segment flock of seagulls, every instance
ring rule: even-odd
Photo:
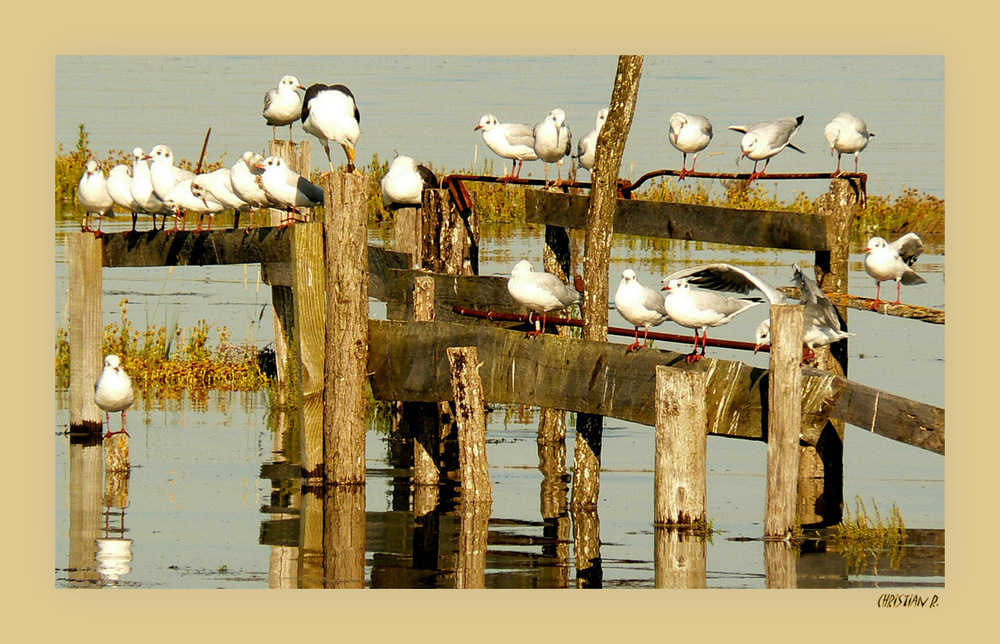
[[[614,297],[614,305],[619,314],[635,328],[635,340],[625,348],[628,354],[648,345],[648,330],[668,321],[694,330],[693,351],[685,356],[685,362],[692,363],[704,357],[708,329],[725,325],[739,315],[762,303],[781,304],[790,301],[782,291],[745,269],[726,263],[712,263],[679,270],[663,278],[660,292],[639,282],[635,269],[625,269]],[[803,358],[808,361],[815,355],[815,349],[851,337],[832,302],[813,277],[809,275],[796,262],[793,266],[792,284],[799,289],[803,309]],[[542,333],[547,313],[579,304],[581,294],[551,273],[535,271],[530,261],[522,259],[515,264],[507,284],[509,293],[516,302],[541,315],[541,327],[535,319],[535,330],[527,334],[532,337]],[[877,281],[877,293],[872,309],[879,303],[881,281],[897,281],[897,305],[900,285],[913,285],[927,282],[911,268],[924,247],[917,233],[908,233],[890,244],[880,237],[871,238],[866,249],[865,270]],[[765,319],[755,330],[755,352],[770,342],[770,319]],[[746,297],[753,291],[759,291],[764,297]],[[638,341],[639,327],[644,329],[643,342]],[[740,294],[731,297],[727,292]]]
[[[281,225],[302,220],[295,217],[301,209],[323,204],[323,190],[289,168],[278,157],[268,157],[249,151],[244,152],[232,167],[197,174],[176,165],[172,148],[157,143],[147,156],[139,146],[133,150],[131,164],[116,164],[105,177],[96,159],[89,159],[77,190],[78,200],[85,211],[83,230],[100,234],[103,216],[112,213],[114,204],[131,213],[134,233],[139,213],[152,216],[155,230],[157,214],[163,216],[162,231],[169,215],[175,220],[171,233],[184,225],[187,213],[199,214],[199,231],[207,216],[209,231],[216,214],[230,209],[235,212],[237,227],[240,213],[267,208],[284,210],[286,215]],[[306,88],[291,74],[281,78],[277,86],[265,92],[262,116],[276,139],[278,127],[288,126],[291,142],[293,124],[300,120],[304,131],[315,136],[323,146],[332,171],[334,167],[330,151],[330,141],[339,144],[346,155],[348,172],[355,172],[356,147],[360,136],[360,114],[352,91],[344,85],[314,84]],[[97,229],[91,228],[90,217],[98,216]]]

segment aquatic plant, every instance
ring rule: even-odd
[[[902,556],[902,547],[906,540],[906,526],[898,508],[894,503],[886,524],[883,519],[874,500],[872,502],[875,514],[874,519],[869,514],[859,495],[856,499],[856,511],[853,519],[848,505],[844,505],[845,517],[835,528],[834,546],[847,559],[850,570],[862,570],[869,559],[878,559],[878,554],[884,550],[888,553],[891,567],[897,567]]]

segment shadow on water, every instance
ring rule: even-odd
[[[569,510],[571,472],[567,470],[565,441],[538,442],[533,431],[536,414],[527,408],[503,408],[503,427],[495,410],[491,424],[491,478],[498,492],[493,505],[464,504],[453,476],[440,486],[412,485],[412,445],[395,438],[384,419],[373,418],[368,433],[368,483],[358,486],[303,487],[296,462],[299,447],[287,438],[297,432],[283,412],[269,415],[270,430],[254,437],[236,421],[200,429],[195,422],[156,428],[156,405],[132,433],[132,467],[116,473],[106,467],[111,442],[88,436],[68,436],[65,568],[56,567],[56,587],[455,588],[763,588],[942,587],[944,582],[944,530],[908,530],[905,545],[891,550],[864,550],[841,554],[832,532],[810,534],[799,544],[766,542],[757,536],[733,537],[730,529],[705,537],[652,525],[652,506],[635,507],[623,517],[619,499],[596,510],[576,512]],[[208,470],[189,474],[205,506],[197,509],[182,489],[165,494],[154,472],[168,460],[167,488],[181,486],[183,459],[207,461]],[[252,471],[258,476],[257,505],[244,497],[238,518],[231,518],[224,489]],[[651,470],[601,473],[610,497],[621,483],[635,489],[637,472],[652,487]],[[242,439],[251,445],[236,472],[218,450]],[[168,413],[175,422],[188,404],[182,397]],[[193,553],[216,549],[221,566]],[[170,524],[192,522],[172,537]],[[626,439],[613,427],[608,428],[610,441]],[[160,449],[161,441],[171,441],[175,449]],[[219,434],[217,446],[204,433]]]

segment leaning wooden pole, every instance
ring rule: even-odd
[[[585,238],[584,275],[585,291],[582,302],[583,328],[583,339],[603,342],[607,341],[609,287],[608,276],[614,216],[617,205],[617,184],[624,150],[634,114],[643,64],[643,56],[620,56],[607,120],[598,138]],[[599,478],[603,417],[587,414],[578,414],[572,502],[572,508],[596,507],[599,493]]]
[[[102,321],[103,307],[102,248],[101,240],[91,232],[80,232],[69,235],[69,262],[70,278],[69,299],[70,335],[70,432],[100,433],[104,414],[97,406],[94,400],[94,387],[102,368]]]
[[[701,525],[707,522],[707,431],[706,388],[709,374],[704,371],[691,371],[658,365],[656,369],[656,427],[654,485],[654,525]]]
[[[369,180],[362,176],[338,172],[324,175],[326,220],[324,224],[326,255],[326,351],[324,455],[326,482],[337,484],[362,484],[366,482],[365,451],[366,418],[368,409],[366,386],[368,354],[369,276],[367,206],[371,189]]]
[[[802,426],[802,374],[801,370],[803,310],[802,304],[771,304],[771,345],[768,381],[768,415],[767,425],[768,447],[767,479],[765,505],[765,538],[787,538],[793,530],[796,518],[798,490],[799,450],[799,439]]]

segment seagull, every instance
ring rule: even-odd
[[[95,212],[99,217],[98,228],[95,232],[99,235],[103,215],[111,212],[114,203],[107,189],[106,180],[100,165],[95,159],[89,159],[86,164],[85,170],[78,185],[77,196],[78,201],[85,210],[85,215],[82,230],[87,231],[92,231],[89,225],[89,216]]]
[[[202,216],[197,230],[201,230],[202,222],[205,214],[213,215],[224,210],[224,206],[208,196],[207,190],[200,184],[195,185],[196,177],[183,180],[173,187],[165,196],[164,203],[173,213],[175,220],[174,228],[170,232],[177,231],[178,222],[182,222],[181,230],[186,224],[186,213],[193,212]]]
[[[122,367],[120,357],[114,354],[109,354],[104,361],[104,368],[95,385],[94,401],[101,410],[105,411],[108,430],[104,437],[106,438],[115,434],[124,433],[128,436],[125,411],[132,403],[134,399],[134,394],[131,379]],[[122,426],[121,430],[116,432],[110,432],[110,412],[121,412]]]
[[[804,306],[803,313],[803,343],[806,348],[806,360],[814,356],[816,346],[827,346],[831,343],[856,335],[843,330],[840,318],[833,304],[814,279],[803,271],[799,264],[795,263],[793,267],[793,282],[799,288]],[[765,344],[770,344],[770,319],[764,319],[755,332],[756,340],[755,353]]]
[[[532,263],[522,259],[515,264],[511,271],[511,276],[508,280],[507,287],[510,294],[515,301],[542,315],[540,327],[538,318],[534,319],[535,331],[527,333],[529,338],[541,334],[547,312],[566,308],[580,302],[580,293],[572,287],[564,283],[556,275],[546,272],[535,272]]]
[[[263,187],[268,197],[276,207],[285,209],[289,216],[283,221],[282,226],[287,226],[292,220],[291,213],[297,213],[298,207],[311,207],[323,205],[325,197],[323,189],[290,169],[281,157],[269,156],[257,167],[264,171],[261,177]]]
[[[705,353],[705,341],[707,337],[707,328],[719,326],[728,323],[737,315],[763,302],[760,298],[743,298],[727,297],[713,291],[690,290],[690,281],[697,281],[693,275],[682,276],[686,273],[690,273],[695,269],[687,269],[665,277],[663,290],[667,291],[664,302],[667,313],[673,321],[683,326],[695,329],[694,347],[692,353],[685,356],[685,362],[689,364],[702,358]],[[699,355],[697,351],[699,329],[702,333],[702,351]]]
[[[142,210],[141,206],[136,202],[131,193],[132,171],[127,164],[117,164],[110,170],[106,183],[107,191],[113,202],[130,213],[132,218],[132,232],[136,232],[137,213]]]
[[[382,200],[386,205],[392,207],[419,206],[422,202],[422,194],[425,189],[436,189],[439,185],[438,181],[432,171],[422,165],[418,165],[412,157],[406,156],[398,156],[392,163],[388,171],[381,181]]]
[[[589,171],[593,168],[595,161],[595,157],[598,137],[602,128],[606,121],[608,114],[608,108],[603,108],[597,112],[597,116],[595,122],[595,128],[586,134],[578,143],[578,156],[580,164]]]
[[[252,207],[259,209],[272,206],[271,201],[264,189],[261,181],[264,159],[260,154],[250,151],[245,151],[237,160],[230,169],[230,177],[233,191],[235,195]]]
[[[234,193],[231,178],[231,172],[229,168],[223,167],[211,172],[198,175],[192,180],[192,192],[196,197],[201,196],[207,205],[209,200],[219,204],[225,209],[233,209],[236,222],[233,228],[237,226],[240,212],[249,209],[249,205]],[[209,229],[210,231],[214,216],[214,212],[210,212]]]
[[[139,206],[139,210],[153,216],[153,227],[155,231],[155,215],[160,214],[164,217],[163,228],[169,210],[155,194],[153,190],[150,169],[150,162],[144,150],[137,146],[133,151],[132,180],[130,186],[130,190],[132,197]]]
[[[317,83],[312,85],[306,90],[301,109],[301,119],[304,131],[317,137],[322,142],[332,172],[334,169],[330,155],[329,140],[334,141],[342,146],[348,159],[348,172],[355,172],[355,164],[356,147],[360,134],[360,114],[351,90],[340,84],[329,86]]]
[[[548,163],[557,163],[558,178],[561,179],[561,165],[563,157],[570,154],[572,149],[572,133],[565,120],[565,112],[559,108],[555,108],[541,121],[533,127],[534,140],[534,150],[538,157],[545,162],[545,169],[546,183],[548,183]]]
[[[270,90],[265,94],[262,114],[267,124],[272,126],[273,139],[276,139],[276,126],[289,125],[289,142],[292,142],[292,124],[301,117],[302,105],[302,99],[296,90],[305,90],[296,77],[291,75],[285,75],[280,80],[276,88]]]
[[[895,280],[897,284],[897,299],[893,304],[900,304],[901,285],[917,285],[926,283],[926,279],[921,276],[911,268],[923,250],[922,239],[915,233],[911,232],[890,243],[881,237],[874,237],[870,239],[865,250],[867,254],[864,260],[864,266],[867,273],[876,280],[877,288],[876,297],[870,308],[874,311],[880,302],[880,293],[881,281]]]
[[[648,331],[651,326],[657,326],[670,318],[666,310],[663,296],[657,291],[638,282],[636,272],[632,269],[625,269],[622,274],[622,278],[614,297],[614,304],[620,315],[635,327],[635,342],[627,346],[626,353],[637,351],[640,347],[638,339],[638,328],[642,325],[645,329],[643,347],[648,346]]]
[[[751,174],[748,182],[752,182],[764,174],[770,159],[787,147],[794,149],[801,153],[805,152],[789,142],[803,122],[805,116],[801,115],[795,118],[784,118],[774,121],[759,123],[752,126],[728,126],[732,130],[745,133],[741,141],[742,154],[740,158],[747,157],[755,161],[754,170]],[[765,165],[758,174],[756,169],[758,160],[765,160]]]
[[[513,165],[511,178],[518,178],[524,161],[533,161],[539,159],[534,150],[534,134],[532,129],[529,125],[510,123],[499,123],[497,117],[489,113],[482,116],[474,131],[482,130],[483,140],[492,151],[503,158],[513,160]]]
[[[162,201],[166,201],[165,197],[175,185],[196,176],[193,172],[174,166],[174,156],[170,147],[159,143],[153,148],[145,159],[150,160],[150,173],[154,194]]]
[[[868,132],[866,123],[861,119],[847,112],[840,112],[825,128],[825,136],[831,147],[831,155],[836,151],[838,159],[838,165],[834,176],[841,174],[841,157],[843,153],[853,153],[855,158],[855,173],[858,173],[858,158],[861,151],[865,149],[874,134]]]
[[[679,182],[694,172],[698,154],[708,146],[713,136],[712,124],[705,116],[676,112],[669,118],[669,129],[668,140],[675,148],[683,153],[683,168],[678,178]],[[686,155],[693,152],[693,161],[691,170],[686,170]]]

